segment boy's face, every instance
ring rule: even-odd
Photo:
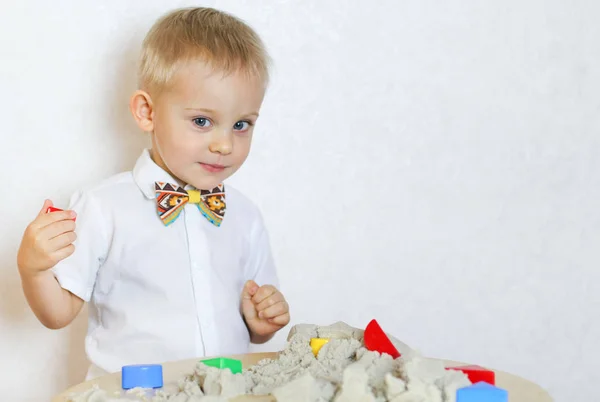
[[[264,83],[259,79],[250,80],[242,71],[225,76],[220,72],[213,72],[202,62],[192,62],[178,72],[170,89],[159,96],[154,102],[152,109],[152,157],[157,164],[185,184],[190,184],[199,189],[212,189],[239,169],[246,159],[249,153],[253,131],[265,93]]]

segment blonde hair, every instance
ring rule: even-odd
[[[204,60],[211,68],[227,73],[243,71],[250,77],[258,77],[267,85],[269,78],[268,68],[270,63],[270,58],[260,38],[252,28],[238,18],[224,12],[212,8],[197,7],[177,9],[163,16],[154,23],[143,41],[138,70],[138,87],[148,92],[159,93],[168,87],[178,68],[190,61]]]

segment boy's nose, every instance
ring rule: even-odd
[[[214,153],[218,153],[226,155],[232,152],[232,148],[233,146],[232,141],[232,137],[231,139],[232,134],[225,132],[221,132],[213,136],[209,145],[209,150]]]

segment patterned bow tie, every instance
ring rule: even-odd
[[[221,184],[210,191],[206,190],[186,190],[180,186],[173,184],[161,182],[155,182],[157,210],[161,220],[165,225],[169,225],[176,220],[187,203],[197,204],[198,207],[203,216],[214,225],[218,227],[221,225],[226,209],[224,184]]]

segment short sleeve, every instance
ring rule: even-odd
[[[73,254],[58,263],[52,270],[61,287],[69,291],[89,303],[94,286],[97,272],[105,257],[108,247],[107,235],[99,204],[91,195],[83,192],[77,192],[71,197],[69,208],[77,213],[75,233],[77,237],[74,242],[75,250]]]
[[[253,279],[259,286],[266,285],[272,285],[279,289],[280,284],[273,257],[268,233],[263,221],[262,217],[259,212],[254,224],[250,246],[250,256],[247,263],[247,271],[249,279]]]

